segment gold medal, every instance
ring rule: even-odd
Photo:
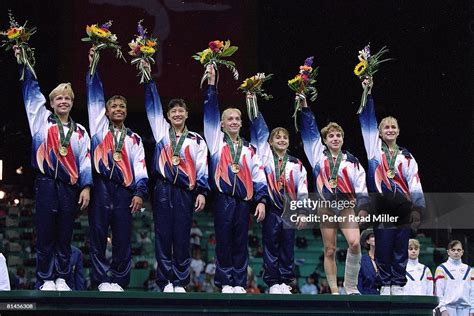
[[[67,147],[63,146],[59,146],[58,150],[60,155],[64,157],[67,156],[68,152]]]
[[[180,157],[175,155],[173,156],[172,156],[171,160],[173,165],[176,166],[178,166],[180,163]]]
[[[395,174],[395,173],[393,169],[391,169],[387,170],[387,174],[386,172],[387,177],[391,179],[394,178]]]
[[[240,169],[240,167],[238,163],[233,163],[231,166],[231,171],[235,174],[239,173]]]
[[[119,152],[114,152],[113,156],[113,160],[117,162],[122,160],[122,154]]]
[[[330,179],[329,182],[329,186],[333,189],[337,188],[337,179]]]

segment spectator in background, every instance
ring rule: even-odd
[[[14,285],[11,286],[16,290],[22,290],[27,289],[28,285],[27,284],[27,280],[25,276],[25,272],[24,268],[19,267],[16,271]]]
[[[4,257],[2,253],[0,253],[0,291],[9,291],[11,290],[10,285],[9,275],[5,257]]]
[[[259,288],[258,288],[255,280],[249,280],[247,288],[247,293],[250,294],[261,294],[261,292]]]
[[[191,261],[191,265],[190,263],[191,269],[196,273],[194,274],[198,277],[200,277],[201,273],[204,272],[206,264],[201,258],[201,254],[200,250],[196,250]]]
[[[204,280],[205,279],[204,274],[206,264],[201,258],[201,254],[200,249],[196,249],[193,255],[193,257],[190,264],[191,272],[191,283],[194,288],[194,291],[199,292],[200,292],[203,286]]]
[[[71,271],[69,279],[67,281],[68,286],[75,291],[82,291],[87,289],[86,283],[87,283],[84,275],[83,260],[83,255],[80,249],[74,246],[71,246],[71,250],[70,271]]]
[[[205,269],[205,273],[212,276],[212,278],[215,274],[216,270],[215,258],[213,256],[207,264]]]
[[[160,288],[157,283],[156,272],[156,270],[155,269],[151,269],[149,273],[149,275],[147,279],[144,283],[144,287],[145,291],[154,292],[160,292]]]
[[[216,289],[213,284],[214,280],[214,276],[210,274],[207,273],[206,272],[204,281],[202,285],[201,291],[204,292],[208,293],[212,293],[216,291]],[[215,274],[215,269],[214,272]]]
[[[215,246],[216,244],[215,234],[210,234],[210,235],[207,242],[208,244],[208,246]]]
[[[320,290],[319,293],[322,294],[331,294],[331,291],[329,287],[328,283],[326,279],[322,279],[321,282]]]
[[[198,226],[197,220],[193,220],[190,232],[190,243],[192,251],[194,252],[194,250],[198,249],[200,250],[201,249],[200,244],[201,239],[203,235],[202,232]]]
[[[214,286],[214,277],[216,272],[216,268],[215,259],[213,256],[207,264],[205,270],[205,278],[203,284],[202,291],[205,292],[211,293],[216,291],[216,289]]]
[[[363,254],[361,258],[361,266],[358,277],[358,289],[361,294],[370,294],[379,295],[379,290],[377,286],[378,278],[378,269],[374,259],[375,253],[375,237],[373,229],[367,229],[362,232],[360,240],[360,246],[367,250],[367,253]]]
[[[318,294],[318,289],[315,284],[315,281],[312,275],[311,275],[307,277],[306,280],[305,284],[301,287],[300,292],[301,290],[301,294],[309,294],[314,295]]]
[[[143,231],[139,233],[137,237],[137,241],[140,245],[147,244],[151,244],[152,242],[146,231]]]

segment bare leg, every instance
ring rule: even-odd
[[[337,223],[321,223],[321,230],[324,247],[324,267],[327,280],[329,286],[333,294],[338,294],[337,277],[337,268],[335,258],[336,247],[337,227]],[[334,213],[327,211],[320,211],[320,214],[324,214],[333,215]]]

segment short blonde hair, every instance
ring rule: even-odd
[[[391,116],[388,116],[384,118],[380,121],[378,128],[380,133],[381,131],[382,133],[382,129],[385,124],[390,121],[395,122],[395,123],[397,126],[398,130],[400,130],[399,125],[397,119]]]
[[[224,121],[227,115],[229,115],[229,113],[233,111],[237,113],[241,119],[241,116],[242,118],[241,111],[239,109],[235,108],[227,108],[227,109],[223,111],[221,117],[221,121]]]
[[[415,249],[419,249],[421,248],[420,246],[420,242],[416,239],[409,239],[408,247],[410,248],[411,247]]]
[[[330,131],[334,130],[341,133],[343,139],[344,137],[344,132],[341,126],[338,124],[334,122],[329,122],[321,131],[321,135],[323,139],[327,139],[326,138]]]
[[[71,84],[69,83],[62,83],[57,86],[57,87],[53,89],[49,95],[49,98],[51,102],[59,95],[68,95],[73,101],[74,99],[74,95]]]

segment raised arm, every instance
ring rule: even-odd
[[[89,127],[92,138],[108,124],[108,120],[105,114],[106,110],[105,105],[104,95],[102,83],[99,77],[98,71],[97,71],[91,79],[88,73],[86,78],[87,88],[87,102],[89,123]]]
[[[96,71],[93,77],[91,77],[88,72],[86,76],[87,94],[87,101],[89,124],[89,128],[91,137],[94,137],[97,133],[105,128],[108,124],[108,120],[105,114],[106,110],[104,97],[103,86],[99,76],[98,71]],[[89,61],[91,64],[91,56],[92,48],[89,55]]]
[[[156,142],[159,143],[168,132],[169,128],[169,124],[164,117],[162,105],[158,91],[156,83],[152,80],[145,84],[145,106],[148,120],[154,136]],[[149,63],[145,63],[144,67],[148,67],[151,71]]]
[[[20,67],[24,67],[24,71],[25,75],[24,79],[22,83],[22,93],[23,97],[31,134],[33,136],[41,129],[44,123],[51,113],[45,106],[46,100],[44,96],[40,91],[39,85],[37,81],[33,75],[27,67],[22,66]],[[20,49],[16,46],[14,46],[13,49],[15,57],[20,54]]]
[[[22,84],[22,91],[23,97],[31,134],[33,136],[41,130],[51,113],[45,106],[46,100],[44,96],[40,91],[38,83],[34,78],[32,74],[27,67],[25,70],[25,78]]]
[[[361,127],[365,149],[369,160],[378,157],[379,152],[381,147],[381,141],[379,135],[378,126],[375,111],[375,106],[371,91],[373,83],[371,80],[367,79],[362,82],[363,85],[370,85],[370,88],[366,107],[364,109],[359,116],[359,119]]]
[[[301,102],[302,106],[302,110],[300,116],[300,129],[305,153],[310,163],[313,169],[317,164],[323,155],[324,148],[315,118],[313,113],[307,105],[306,100],[302,98]]]
[[[204,135],[211,154],[212,155],[218,152],[220,143],[224,136],[221,130],[221,125],[219,108],[218,104],[217,93],[215,85],[215,71],[213,67],[209,65],[208,70],[210,73],[208,81],[208,87],[204,103]]]
[[[263,161],[266,157],[272,157],[271,150],[270,146],[268,142],[269,134],[269,130],[267,125],[261,113],[259,111],[257,117],[251,121],[250,131],[251,133],[251,143],[257,147],[257,152],[264,164],[268,163],[267,161]]]

